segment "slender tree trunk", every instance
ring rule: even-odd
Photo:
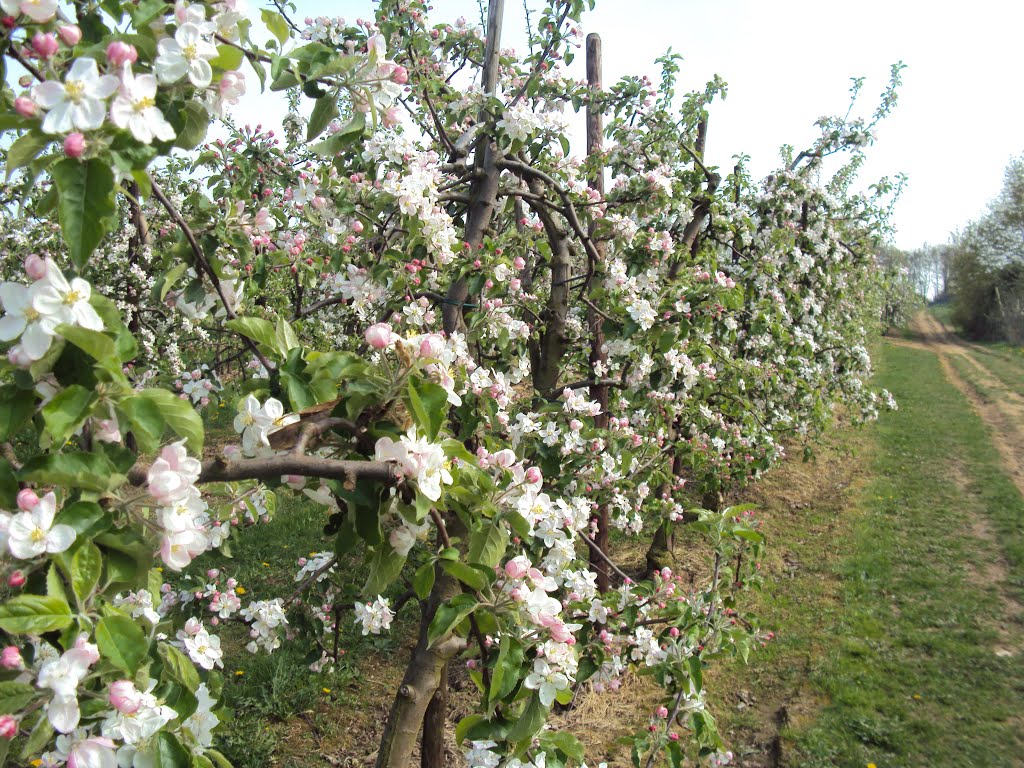
[[[445,755],[445,732],[448,708],[448,678],[449,666],[447,662],[441,671],[438,687],[430,701],[427,707],[423,722],[423,733],[421,745],[421,768],[445,768],[446,764]]]
[[[494,143],[486,139],[486,133],[482,133],[482,146],[478,146],[474,158],[474,166],[478,173],[471,186],[469,206],[463,240],[473,251],[480,245],[492,218],[497,198],[500,173],[497,167],[498,151]],[[484,94],[495,95],[499,65],[500,42],[504,0],[489,0],[486,35],[485,58],[482,76]],[[443,330],[450,335],[460,327],[465,302],[468,296],[468,284],[465,278],[460,278],[450,285],[442,310]],[[484,123],[488,117],[481,113],[480,122]],[[465,255],[472,259],[471,253]]]
[[[412,764],[411,757],[427,711],[443,681],[447,663],[467,646],[465,639],[454,635],[440,639],[432,648],[428,645],[427,630],[438,606],[461,592],[459,583],[439,567],[436,569],[435,584],[421,617],[418,641],[400,687],[396,695],[382,737],[375,768],[409,768]],[[442,735],[430,744],[441,743],[441,753],[443,757],[443,728],[446,706],[439,719]],[[438,721],[436,709],[430,727],[435,728]]]

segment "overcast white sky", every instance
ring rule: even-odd
[[[684,56],[680,90],[700,89],[716,72],[729,83],[729,98],[712,106],[707,151],[711,162],[731,170],[733,154],[744,152],[752,156],[751,171],[758,177],[774,168],[781,144],[806,145],[814,136],[814,119],[846,110],[851,76],[867,77],[859,112],[869,116],[888,78],[890,65],[901,59],[908,65],[895,114],[882,124],[862,175],[866,182],[902,171],[910,176],[908,187],[896,210],[897,246],[908,249],[926,242],[944,242],[950,233],[982,214],[1001,186],[1003,168],[1012,155],[1024,152],[1024,108],[1022,104],[1024,3],[1017,0],[975,0],[969,3],[940,0],[860,0],[850,3],[828,0],[598,0],[596,10],[584,16],[584,31],[602,34],[606,85],[626,74],[646,74],[656,81],[660,70],[653,60],[670,48]],[[370,16],[374,5],[366,0],[297,0],[298,16]],[[479,21],[477,0],[433,0],[432,22],[453,21],[460,15]],[[506,0],[504,46],[524,47],[522,0]],[[241,116],[267,114],[266,101],[248,107]],[[582,77],[583,55],[573,65]]]

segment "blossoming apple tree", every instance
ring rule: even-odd
[[[381,735],[377,766],[406,767],[421,733],[424,764],[441,765],[449,665],[464,664],[479,692],[478,707],[459,722],[455,737],[470,766],[581,766],[586,757],[577,737],[544,725],[583,688],[613,689],[631,667],[654,676],[666,694],[632,748],[636,766],[728,759],[704,701],[703,669],[723,654],[746,654],[767,635],[741,610],[740,591],[754,580],[762,538],[748,509],[723,507],[722,494],[776,464],[786,439],[805,440],[824,427],[839,401],[863,419],[878,412],[864,343],[876,321],[881,288],[873,259],[893,186],[883,181],[861,195],[850,186],[876,123],[894,106],[899,67],[871,119],[822,118],[820,139],[756,185],[740,163],[726,177],[703,161],[711,103],[726,92],[719,79],[690,94],[677,94],[678,61],[665,56],[661,83],[633,76],[607,88],[599,79],[597,39],[588,39],[589,81],[574,80],[565,69],[580,46],[583,0],[550,0],[523,57],[501,47],[502,2],[491,0],[486,26],[434,24],[418,0],[382,0],[374,20],[306,19],[280,4],[251,17],[240,0],[75,3],[73,17],[53,0],[4,0],[0,44],[6,76],[0,130],[6,131],[1,340],[8,346],[0,384],[0,524],[9,592],[0,610],[7,645],[0,660],[0,748],[48,766],[226,766],[216,747],[222,681],[221,621],[246,622],[253,652],[274,652],[300,605],[339,604],[338,566],[361,563],[361,597],[350,611],[312,609],[323,632],[354,620],[365,634],[387,632],[398,610],[416,614],[411,658]],[[302,563],[292,595],[242,596],[228,573],[200,575],[207,588],[178,593],[163,580],[229,540],[240,511],[255,519],[271,514],[281,493],[296,493],[325,508],[325,551]],[[234,126],[230,108],[255,88],[287,94],[284,136]],[[707,578],[687,582],[665,559],[678,523],[703,531],[714,558]],[[654,529],[647,578],[616,565],[607,541],[615,529],[629,536]],[[204,449],[203,408],[220,397],[233,406],[235,441],[218,451]],[[587,154],[569,152],[568,123],[586,111]],[[316,669],[334,662],[326,643]],[[213,124],[226,138],[204,144]]]

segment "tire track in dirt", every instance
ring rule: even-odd
[[[947,378],[964,396],[989,429],[992,441],[999,453],[1004,470],[1020,492],[1024,494],[1024,398],[1010,389],[971,353],[971,344],[957,338],[933,315],[922,311],[914,318],[913,327],[920,341],[900,341],[895,343],[931,351],[936,355]],[[1010,580],[1010,570],[1001,553],[998,537],[987,517],[972,514],[967,521],[971,535],[986,544],[994,556],[972,564],[972,578],[977,584],[992,585],[999,589],[1007,622],[998,624],[1000,643],[993,651],[1000,656],[1017,655],[1023,650],[1020,636],[1008,631],[1007,627],[1016,625],[1024,614],[1024,606],[1005,588]],[[953,460],[951,480],[966,493],[967,483],[960,460]],[[970,380],[965,379],[949,360],[954,354],[971,368]],[[993,397],[982,395],[977,385],[992,393]]]
[[[965,397],[989,428],[993,442],[999,452],[1005,470],[1020,492],[1024,495],[1024,398],[1010,389],[972,354],[970,345],[956,338],[933,316],[923,312],[914,319],[913,327],[920,341],[900,340],[889,340],[898,344],[927,350],[936,354],[947,378]],[[970,380],[965,379],[950,362],[953,355],[971,368]],[[993,394],[991,398],[981,394],[977,385]]]

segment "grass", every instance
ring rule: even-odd
[[[832,440],[821,460],[851,486],[838,493],[827,491],[801,515],[787,514],[779,499],[769,499],[767,529],[782,561],[801,564],[794,574],[776,562],[760,603],[765,625],[776,627],[780,637],[749,668],[727,668],[717,683],[721,691],[744,691],[755,703],[738,711],[736,694],[719,696],[725,730],[754,756],[751,765],[834,766],[1007,766],[1024,764],[1024,673],[1019,646],[1011,657],[999,653],[1007,643],[1019,643],[1024,626],[1007,615],[1007,606],[1024,595],[1024,501],[999,466],[999,457],[982,422],[944,377],[933,353],[886,344],[878,357],[878,385],[893,390],[901,407],[860,434],[847,432]]]

